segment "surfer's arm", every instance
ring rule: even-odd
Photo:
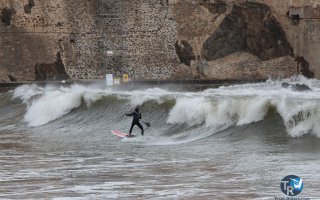
[[[129,114],[124,114],[127,116],[133,116],[133,113]]]

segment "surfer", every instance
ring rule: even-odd
[[[134,126],[137,125],[141,130],[141,134],[144,135],[144,130],[142,125],[141,125],[139,120],[141,119],[141,113],[139,113],[139,108],[136,108],[134,112],[130,114],[124,114],[127,116],[133,116],[133,118],[131,126],[129,133],[129,138],[131,135],[131,133]]]

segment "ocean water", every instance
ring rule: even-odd
[[[232,199],[274,199],[274,197],[287,197],[281,192],[280,183],[286,175],[296,175],[304,180],[304,189],[297,197],[320,199],[320,81],[301,77],[294,77],[286,80],[271,80],[261,83],[224,86],[215,88],[197,89],[181,86],[142,86],[123,88],[106,88],[95,85],[85,86],[81,85],[40,87],[36,85],[24,85],[6,93],[0,93],[0,199]],[[149,128],[145,126],[145,136],[141,136],[139,128],[135,127],[133,133],[138,137],[121,139],[111,134],[110,130],[120,130],[128,133],[132,119],[123,115],[133,111],[136,106],[140,108],[143,120],[152,124]],[[313,90],[300,92],[280,87],[283,81],[308,85]]]

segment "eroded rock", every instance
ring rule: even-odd
[[[281,86],[284,88],[288,88],[294,91],[307,91],[312,89],[308,86],[304,84],[290,84],[286,82],[283,82]]]
[[[218,13],[220,14],[226,12],[227,9],[227,5],[224,1],[218,0],[216,2],[212,2],[209,0],[201,0],[200,3],[200,5],[202,5],[206,7],[210,12],[214,14]]]
[[[194,60],[195,58],[195,56],[193,52],[192,46],[185,40],[181,40],[183,41],[176,41],[175,46],[176,52],[179,58],[180,62],[185,64],[189,66],[190,66],[191,62],[191,60]]]
[[[248,52],[258,57],[262,60],[268,60],[288,55],[293,55],[293,51],[292,48],[286,39],[284,32],[277,20],[272,16],[270,8],[264,4],[249,2],[242,5],[234,5],[231,12],[223,21],[218,29],[214,32],[212,36],[207,39],[203,45],[202,52],[202,57],[209,61],[224,57],[235,52],[242,51]]]
[[[305,57],[299,56],[295,58],[295,60],[297,63],[297,72],[299,75],[300,71],[302,75],[308,78],[314,78],[314,74],[310,69],[309,67],[310,65],[308,61],[303,58]]]
[[[28,5],[27,3],[24,7],[25,14],[26,13],[30,14],[32,9],[32,7],[36,6],[35,5],[34,0],[28,0]]]
[[[64,65],[61,58],[60,52],[58,52],[56,56],[56,61],[53,63],[37,63],[35,66],[36,81],[55,80],[63,80],[68,79],[70,78],[68,74],[66,73]]]
[[[8,76],[11,82],[16,82],[17,80],[15,76],[11,74],[8,75]]]
[[[14,8],[10,8],[6,7],[2,9],[1,16],[1,22],[5,24],[7,26],[11,25],[12,14],[13,16],[16,12]]]

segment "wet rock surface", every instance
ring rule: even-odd
[[[314,73],[309,69],[310,65],[308,61],[306,61],[304,57],[300,56],[299,56],[295,58],[295,60],[297,63],[297,71],[298,75],[300,73],[304,76],[308,78],[314,78]]]
[[[295,91],[307,91],[312,89],[308,86],[304,84],[292,84],[285,82],[283,82],[282,85],[283,88],[287,88],[292,90]]]

